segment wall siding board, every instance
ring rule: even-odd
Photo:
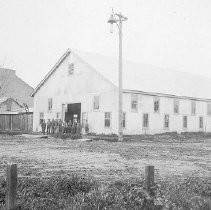
[[[32,132],[33,126],[33,114],[29,113],[25,113],[21,114],[14,115],[6,114],[0,114],[0,130],[5,131],[17,131],[28,132]]]

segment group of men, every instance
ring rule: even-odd
[[[81,126],[80,122],[75,121],[72,123],[71,121],[67,122],[65,122],[60,119],[61,120],[57,119],[56,120],[52,119],[53,120],[48,119],[47,124],[44,119],[43,119],[41,123],[42,133],[45,134],[58,134],[58,133],[62,134],[66,133],[77,134],[81,134],[82,130],[82,124]],[[85,130],[87,134],[87,127],[88,125],[86,121],[86,125]]]

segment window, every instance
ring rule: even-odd
[[[203,129],[203,117],[199,117],[199,128],[202,129]]]
[[[136,95],[132,94],[131,97],[131,110],[137,112],[138,110],[138,95]]]
[[[154,112],[158,113],[159,111],[159,101],[160,103],[159,97],[154,97]]]
[[[164,115],[164,128],[167,129],[169,128],[169,115]]]
[[[145,113],[143,115],[143,126],[144,128],[148,128],[149,126],[149,115]]]
[[[109,127],[107,128],[111,127],[111,112],[105,112],[105,127]]]
[[[56,114],[56,118],[59,119],[60,117],[60,112],[57,112]]]
[[[48,101],[48,111],[51,111],[52,109],[52,105],[53,101],[52,98],[49,98]]]
[[[207,105],[207,115],[211,115],[211,104],[209,102]]]
[[[183,116],[183,128],[186,129],[187,129],[187,116]]]
[[[125,128],[126,126],[126,113],[123,113],[122,120],[122,127]]]
[[[68,75],[72,75],[74,72],[74,64],[72,63],[71,62],[68,66]]]
[[[191,101],[191,114],[194,115],[196,114],[196,101]]]
[[[178,99],[174,99],[174,114],[179,114],[179,100]]]
[[[94,103],[93,105],[94,107],[93,106],[94,110],[99,110],[99,96],[94,96]]]
[[[44,117],[44,113],[42,112],[40,112],[40,117],[39,115],[40,121],[40,125],[43,121]]]

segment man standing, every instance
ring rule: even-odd
[[[48,119],[47,124],[47,134],[50,134],[50,130],[52,122],[51,123],[50,119]]]
[[[55,121],[53,117],[51,124],[51,134],[54,134],[55,130]]]
[[[85,133],[88,134],[89,132],[89,128],[88,121],[86,119],[85,128]]]
[[[46,123],[44,119],[43,120],[41,124],[42,132],[45,136]]]

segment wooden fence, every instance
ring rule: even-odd
[[[28,132],[32,132],[33,128],[33,113],[29,112],[31,113],[27,113],[11,114],[0,114],[0,130],[3,131],[17,131]]]

